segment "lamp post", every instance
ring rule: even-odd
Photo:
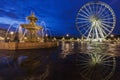
[[[46,37],[46,41],[48,41],[48,34],[46,34],[45,37]]]
[[[13,41],[14,36],[14,32],[12,30],[10,33],[10,41]]]
[[[66,38],[69,39],[69,34],[66,34]]]
[[[114,37],[114,35],[113,34],[110,35],[111,39],[112,41]]]

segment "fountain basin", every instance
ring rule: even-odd
[[[0,49],[3,50],[19,50],[30,49],[34,49],[47,48],[57,47],[58,46],[58,42],[33,42],[35,43],[31,42],[24,42],[26,43],[22,42],[23,43],[15,42],[0,42]]]

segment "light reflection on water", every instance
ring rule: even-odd
[[[48,49],[38,50],[32,50],[14,51],[0,51],[0,80],[40,80],[85,80],[83,76],[84,76],[82,72],[82,74],[80,73],[84,70],[80,71],[80,68],[84,67],[82,66],[80,66],[78,67],[76,59],[80,58],[79,61],[80,64],[82,60],[85,61],[85,60],[80,57],[83,56],[89,61],[92,60],[92,62],[96,63],[97,59],[99,62],[98,58],[94,60],[95,59],[91,59],[92,54],[99,54],[100,58],[102,54],[102,57],[106,58],[106,56],[111,56],[106,60],[111,59],[108,61],[111,61],[112,67],[106,68],[106,72],[104,76],[109,76],[109,78],[112,78],[107,80],[116,80],[120,78],[118,75],[119,73],[120,75],[119,66],[120,44],[118,43],[89,43],[71,42],[61,42],[59,47],[57,48]],[[85,77],[87,77],[91,79],[89,80],[94,80],[98,78],[99,77],[99,79],[97,80],[101,80],[100,78],[101,74],[100,76],[96,77],[91,77],[86,75]],[[102,70],[98,68],[102,67],[97,65],[97,70],[99,71]],[[114,67],[116,67],[116,72],[112,71]],[[117,62],[114,64],[114,58],[115,57]],[[94,76],[99,72],[95,72]],[[110,75],[108,74],[112,72],[114,74],[110,74]],[[93,68],[96,68],[96,64],[95,67]],[[102,80],[104,80],[103,78]],[[93,72],[93,69],[92,70]]]
[[[119,56],[120,55],[119,51],[120,53],[120,43],[98,43],[100,42],[96,43],[88,43],[82,42],[84,43],[76,42],[77,43],[71,42],[62,42],[63,46],[62,44],[62,53],[66,55],[66,54],[70,55],[68,54],[79,53],[91,53],[91,52],[103,54],[111,55],[115,56]],[[77,47],[75,46],[73,45],[77,45]]]
[[[76,57],[77,61],[77,65],[79,65],[79,69],[78,69],[80,73],[81,76],[86,80],[110,80],[110,79],[114,74],[116,66],[116,61],[117,61],[115,57],[118,56],[119,56],[120,52],[119,54],[120,48],[119,50],[120,44],[118,43],[98,43],[100,42],[96,43],[97,42],[93,43],[77,43],[77,47],[73,46],[70,45],[75,43],[71,42],[67,43],[69,42],[63,42],[61,43],[65,45],[61,47],[63,48],[62,55],[64,55],[64,57],[63,57],[64,59],[67,55],[76,54],[77,54],[78,57]],[[68,46],[69,44],[69,48]],[[76,52],[75,50],[76,48]]]

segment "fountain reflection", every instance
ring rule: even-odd
[[[49,75],[49,73],[50,65],[48,53],[49,54],[52,52],[49,50],[47,50],[51,52],[49,52],[44,55],[42,54],[38,54],[36,53],[40,51],[38,50],[33,50],[30,52],[23,51],[19,51],[15,52],[17,51],[3,52],[6,54],[0,54],[0,75],[2,75],[1,80],[9,80],[7,79],[16,80],[45,80]],[[42,52],[41,50],[40,52]]]

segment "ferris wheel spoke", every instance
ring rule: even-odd
[[[101,4],[98,12],[99,15],[102,9],[102,5]]]
[[[104,7],[99,14],[100,17],[106,9],[106,7]]]
[[[101,21],[104,23],[113,24],[113,22],[109,21]]]
[[[75,19],[82,20],[88,21],[88,19],[84,18],[77,18]]]
[[[97,4],[96,7],[96,14],[98,14],[99,8]]]
[[[102,27],[110,28],[109,29],[110,31],[114,28],[109,25],[105,24],[102,23],[103,26]]]
[[[83,34],[85,34],[89,31],[91,27],[90,28],[90,23],[87,27],[89,28],[87,29],[86,29],[85,33]]]
[[[82,11],[88,18],[89,15],[90,14],[85,11],[83,9]]]
[[[89,15],[90,15],[90,11],[88,9],[86,5],[85,7],[84,7],[88,14]]]
[[[103,26],[101,27],[105,29],[103,30],[107,30],[105,31],[109,32],[111,31],[107,28]]]
[[[113,20],[113,18],[101,18],[102,21],[107,21],[105,20],[109,21],[107,20]]]
[[[92,10],[89,4],[88,7],[88,8],[90,12],[90,15],[93,14]]]
[[[100,18],[104,18],[105,19],[110,17],[112,16],[108,13],[100,16],[102,17]]]
[[[81,21],[83,22],[76,22],[76,24],[80,24],[81,23],[81,24],[90,22],[88,21]]]
[[[82,30],[79,32],[82,32],[86,30],[87,29],[83,28],[82,29],[80,28],[81,27],[77,28]]]
[[[82,27],[87,28],[90,23],[88,23],[78,26],[79,28]]]
[[[87,28],[88,27],[85,27],[81,29],[81,28],[82,27],[78,27],[79,30],[80,28],[82,33],[83,30],[85,32]]]
[[[79,15],[87,19],[88,19],[88,16],[78,13],[78,15]]]
[[[92,10],[95,15],[95,4],[92,5]]]
[[[104,16],[108,16],[109,12],[107,9],[106,11],[99,17],[104,18]]]
[[[107,34],[104,29],[103,31],[103,28],[101,28],[104,35],[108,35]],[[103,26],[102,24],[101,26]]]
[[[101,24],[107,27],[112,29],[112,27],[104,23]]]
[[[85,28],[88,28],[90,24],[89,22],[88,24],[84,25]]]

